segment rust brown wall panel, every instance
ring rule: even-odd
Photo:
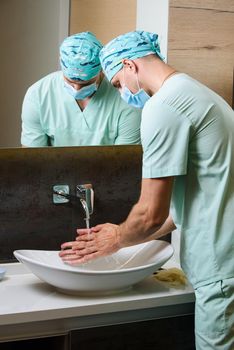
[[[114,146],[92,147],[45,148],[0,149],[0,262],[6,261],[13,258],[13,251],[17,249],[38,249],[59,250],[62,242],[75,239],[77,227],[84,227],[84,216],[81,206],[73,203],[56,205],[52,203],[52,186],[58,184],[68,184],[74,194],[76,184],[92,183],[95,193],[95,201],[94,212],[91,217],[91,225],[106,222],[119,223],[125,219],[133,204],[137,201],[140,192],[141,172],[141,159],[142,155],[141,146]]]

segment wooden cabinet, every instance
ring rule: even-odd
[[[233,0],[170,0],[169,16],[168,51],[168,63],[175,67],[180,71],[187,73],[205,84],[222,96],[231,105],[233,105],[233,78],[234,56],[234,4]]]

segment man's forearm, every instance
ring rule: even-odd
[[[142,184],[140,197],[138,202],[132,209],[125,222],[120,225],[117,236],[120,246],[128,246],[147,241],[149,237],[159,231],[166,221],[169,215],[171,194],[173,185],[174,177],[165,177],[161,178],[150,179],[146,178],[142,179]]]
[[[125,222],[124,222],[119,226],[120,230],[120,238],[119,236],[121,246],[128,246],[136,244],[145,241],[152,240],[155,238],[150,238],[151,236],[156,234],[157,232],[161,232],[161,227],[165,226],[160,220],[156,221],[152,221],[152,216],[148,211],[146,207],[142,207],[142,205],[136,204],[133,208]],[[168,223],[166,228],[169,229]],[[165,222],[166,223],[167,219]]]
[[[164,223],[158,230],[148,237],[147,241],[157,239],[164,236],[165,235],[171,232],[176,229],[176,227],[172,219],[171,215],[169,215],[167,219]]]

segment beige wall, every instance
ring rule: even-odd
[[[90,31],[94,33],[100,41],[104,44],[113,38],[125,32],[131,31],[136,29],[136,22],[137,0],[75,0],[71,0],[70,34],[72,34],[84,31]]]
[[[11,147],[20,146],[21,116],[21,107],[23,98],[27,88],[38,79],[51,72],[58,69],[58,50],[61,32],[59,27],[61,19],[60,12],[60,0],[0,0],[0,40],[1,44],[0,65],[0,103],[1,107],[0,112],[0,147]]]
[[[169,19],[169,31],[168,36],[169,40],[168,47],[168,63],[176,67],[178,70],[183,71],[191,75],[207,85],[226,99],[229,104],[233,105],[233,78],[234,56],[234,0],[170,0]]]

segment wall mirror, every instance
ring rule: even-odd
[[[160,37],[162,51],[165,57],[167,53],[168,0],[78,0],[0,0],[0,40],[1,44],[0,67],[1,76],[0,85],[0,103],[1,107],[0,118],[1,122],[0,135],[0,147],[21,147],[20,141],[21,127],[21,109],[24,96],[28,87],[44,76],[60,69],[58,55],[59,45],[67,35],[88,30],[92,31],[104,44],[119,34],[136,29],[142,29],[157,32]]]
[[[21,111],[23,98],[28,87],[41,78],[50,73],[60,69],[58,53],[60,44],[67,35],[88,30],[92,31],[104,44],[117,35],[135,29],[146,30],[158,33],[162,52],[168,61],[179,70],[189,74],[210,87],[223,97],[234,108],[233,47],[233,37],[234,23],[233,19],[234,7],[232,0],[212,0],[207,3],[197,0],[99,0],[0,0],[0,40],[1,44],[0,67],[1,78],[0,83],[0,119],[1,123],[0,134],[0,147],[21,147],[20,141],[21,127]],[[169,25],[169,49],[168,46],[168,21]],[[215,31],[217,35],[213,35]]]

